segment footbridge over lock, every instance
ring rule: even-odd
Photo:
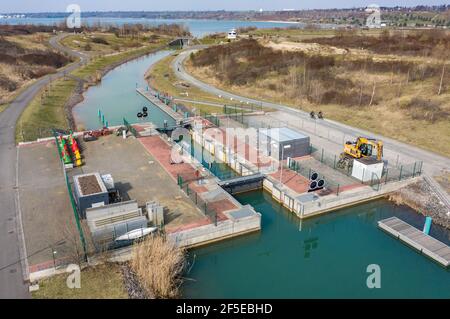
[[[192,44],[193,40],[193,38],[191,37],[179,37],[168,43],[169,47],[180,47],[184,48],[189,46]]]

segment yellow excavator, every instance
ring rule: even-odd
[[[378,140],[364,137],[358,137],[355,142],[346,142],[344,146],[344,152],[340,153],[340,158],[338,163],[338,167],[349,170],[353,165],[353,160],[362,158],[366,157],[370,157],[374,155],[374,149],[376,149],[376,159],[381,162],[383,154],[383,142]]]

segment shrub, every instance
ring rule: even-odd
[[[17,61],[16,57],[12,56],[8,54],[0,53],[0,62],[3,63],[13,65],[17,63]]]
[[[35,69],[30,72],[30,77],[33,78],[38,78],[44,76],[48,74],[56,73],[56,69],[53,67],[46,66],[42,66]]]
[[[371,36],[361,36],[357,35],[353,32],[345,31],[341,30],[335,37],[306,39],[302,41],[306,42],[324,44],[340,47],[357,48],[361,48],[368,49],[377,53],[386,54],[423,55],[427,56],[436,55],[440,56],[445,55],[448,59],[450,47],[450,34],[442,30],[424,30],[411,32],[405,36],[395,33],[389,33],[386,29],[379,37]]]
[[[2,75],[0,75],[0,88],[10,92],[15,91],[17,88],[17,83],[14,81]]]
[[[109,42],[105,39],[101,37],[95,37],[90,40],[94,43],[106,45],[109,45]]]
[[[171,242],[160,236],[149,236],[142,242],[136,245],[133,249],[133,256],[131,262],[131,267],[138,277],[143,287],[149,296],[153,296],[157,298],[175,298],[179,296],[179,288],[182,282],[181,276],[185,268],[186,262],[184,249],[177,247]]]
[[[408,112],[411,118],[418,120],[424,120],[433,123],[439,120],[445,119],[449,116],[448,112],[442,110],[439,104],[433,101],[419,98],[413,98],[407,105]]]
[[[51,66],[56,68],[60,68],[69,62],[70,60],[65,56],[55,52],[49,52],[37,51],[37,52],[25,54],[18,57],[20,60],[28,64],[43,65]]]

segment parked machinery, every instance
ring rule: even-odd
[[[338,167],[345,169],[349,169],[353,164],[353,160],[368,157],[374,156],[374,149],[376,149],[376,157],[378,161],[382,161],[383,151],[383,142],[378,140],[364,137],[358,137],[355,142],[347,141],[344,146],[344,151],[340,154],[340,158],[338,163]]]

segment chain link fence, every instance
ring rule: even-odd
[[[200,187],[203,179],[201,177],[194,179],[185,179],[182,175],[178,174],[177,177],[177,183],[180,188],[190,199],[209,220],[217,227],[218,218],[217,220],[218,213],[217,208],[214,207],[211,202],[209,202],[202,198],[199,192],[194,189],[194,188],[189,185],[192,183],[198,183]]]
[[[62,167],[67,189],[69,196],[70,201],[76,224],[77,229],[79,236],[84,255],[84,260],[87,260],[87,245],[85,237],[79,216],[78,210],[75,201],[73,194],[73,190],[72,185],[69,180],[64,163],[62,155],[62,151],[58,142],[57,134],[54,130],[52,133],[55,138],[55,142]]]

